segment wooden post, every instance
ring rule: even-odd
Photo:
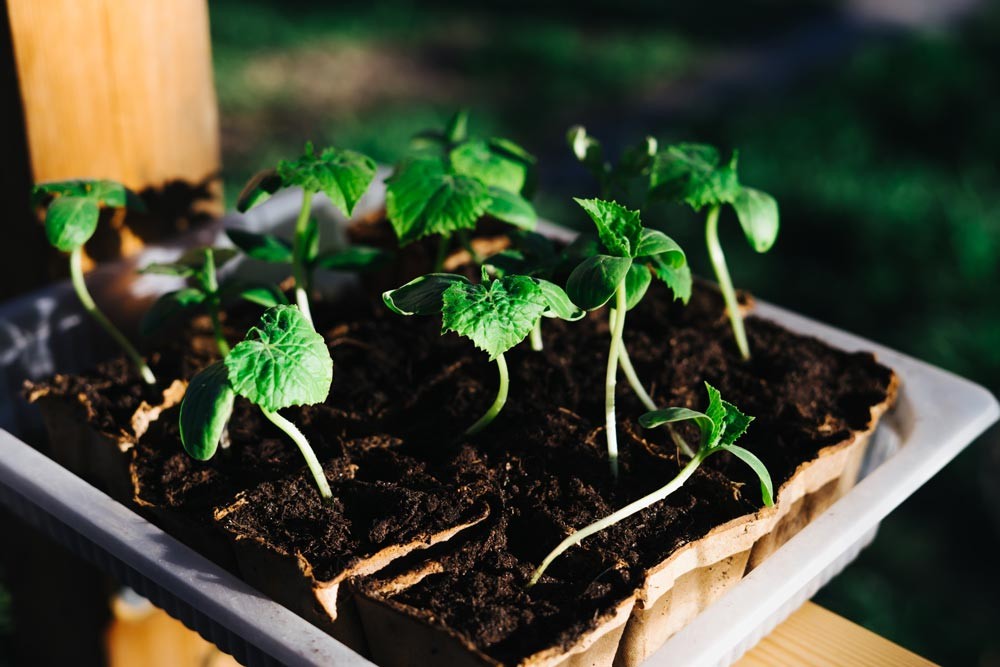
[[[151,212],[146,216],[129,215],[123,222],[109,217],[87,249],[92,258],[104,259],[134,252],[146,242],[164,237],[220,212],[218,112],[213,83],[207,0],[44,0],[5,0],[30,165],[25,165],[33,182],[83,177],[114,178],[143,193]],[[38,257],[25,257],[23,250],[0,246],[0,264],[14,263],[20,272],[37,273]],[[4,192],[5,199],[26,197],[28,193]]]

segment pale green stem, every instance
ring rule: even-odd
[[[493,421],[505,405],[508,396],[509,382],[508,370],[503,353],[497,356],[496,361],[499,373],[499,388],[495,401],[484,415],[465,431],[465,436],[471,436],[477,434]]]
[[[205,248],[205,266],[203,270],[204,280],[204,289],[208,296],[208,308],[213,329],[214,337],[221,355],[225,358],[230,353],[230,347],[224,336],[219,317],[220,302],[218,294],[218,283],[214,257],[214,251],[210,248]]]
[[[138,352],[121,332],[97,307],[86,286],[82,268],[82,246],[78,246],[70,253],[70,267],[71,281],[75,291],[81,303],[90,315],[119,345],[137,368],[144,382],[150,385],[156,385],[156,379],[152,371]]]
[[[615,306],[616,315],[613,322],[612,333],[606,376],[605,391],[606,391],[605,402],[606,431],[609,462],[612,477],[617,479],[619,470],[618,459],[618,449],[615,404],[615,395],[617,375],[625,321],[626,309],[626,292],[625,283],[623,279],[616,291],[615,297],[616,301]]]
[[[332,498],[332,492],[321,465],[307,439],[294,424],[276,412],[272,412],[262,407],[261,412],[273,423],[293,440],[301,452],[312,475],[318,487],[321,497],[325,500]]]
[[[722,293],[737,345],[744,360],[750,360],[750,351],[739,306],[718,235],[718,220],[720,208],[717,204],[709,210],[706,222],[706,240],[711,262]]]
[[[530,346],[533,351],[542,351],[544,347],[541,328],[541,318],[535,324],[530,333]]]
[[[630,360],[624,341],[621,340],[619,364],[631,387],[647,410],[652,411],[659,409],[643,387]],[[674,444],[688,457],[694,457],[694,452],[687,443],[674,428],[672,424],[667,424],[668,431]]]
[[[306,254],[308,250],[305,246],[305,238],[311,211],[311,202],[314,192],[304,188],[302,202],[299,214],[297,219],[293,244],[293,274],[295,281],[295,288],[296,302],[299,309],[314,328],[308,296],[308,280],[306,264]]]
[[[553,561],[570,547],[579,544],[582,540],[611,526],[618,522],[635,514],[666,498],[682,486],[694,472],[704,459],[706,455],[702,452],[698,452],[681,470],[676,477],[663,487],[629,504],[608,516],[570,535],[548,554],[533,574],[528,584],[529,587],[534,585]]]

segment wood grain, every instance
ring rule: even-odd
[[[932,667],[933,663],[848,620],[811,602],[807,602],[749,652],[737,663],[737,667]]]
[[[192,219],[220,212],[218,113],[213,81],[207,0],[172,0],[165,2],[130,0],[6,0],[34,182],[85,177],[117,179],[136,190],[150,193],[151,217],[129,219],[116,231],[117,243],[108,243],[109,250],[87,248],[97,255],[130,254],[144,243],[189,225]]]

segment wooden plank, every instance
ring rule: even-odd
[[[807,602],[749,652],[736,664],[740,667],[933,667],[933,663],[848,620],[811,602]]]
[[[136,0],[6,0],[26,130],[31,174],[34,182],[85,177],[112,178],[146,194],[151,211],[149,216],[129,216],[125,223],[87,248],[90,253],[101,259],[134,252],[146,242],[165,237],[221,210],[218,113],[213,81],[207,0],[171,0],[165,3]]]

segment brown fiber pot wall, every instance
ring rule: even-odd
[[[95,427],[93,409],[83,395],[75,396],[57,393],[45,386],[31,388],[28,393],[28,400],[39,407],[49,439],[49,456],[75,474],[124,504],[129,504],[132,498],[132,483],[129,467],[132,449],[136,441],[160,415],[162,411],[177,404],[183,396],[187,383],[175,380],[162,394],[162,401],[155,406],[143,401],[131,417],[131,428],[127,431],[123,429],[118,433],[110,433]]]
[[[440,562],[432,561],[382,584],[377,590],[363,589],[356,597],[357,608],[367,637],[372,659],[382,667],[425,667],[429,664],[444,665],[451,667],[497,667],[501,664],[480,651],[460,634],[440,625],[429,613],[389,599],[390,596],[418,583],[421,579],[442,569]],[[582,635],[569,647],[554,646],[527,657],[519,663],[520,667],[611,667],[635,601],[631,595],[597,621],[592,630]]]
[[[683,547],[657,566],[648,570],[645,583],[638,593],[637,602],[627,625],[614,663],[615,667],[637,667],[672,636],[806,525],[854,486],[870,438],[883,414],[893,405],[899,382],[894,376],[886,400],[872,408],[868,428],[854,433],[844,441],[821,450],[817,458],[800,466],[778,491],[776,504],[751,515],[740,517],[714,529],[705,537]]]
[[[251,537],[228,531],[227,538],[233,546],[237,569],[242,579],[284,606],[329,632],[337,639],[362,655],[369,655],[364,633],[355,607],[353,590],[342,584],[349,578],[373,574],[396,560],[416,551],[445,542],[466,529],[483,521],[488,516],[488,508],[484,505],[475,512],[471,520],[431,535],[425,539],[389,546],[345,568],[329,579],[318,579],[307,559],[300,554],[292,554],[255,536]],[[246,500],[238,499],[234,504],[215,513],[217,524]]]

